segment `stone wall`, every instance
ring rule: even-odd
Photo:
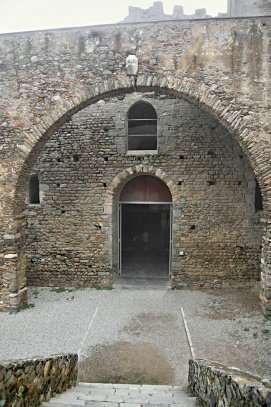
[[[260,378],[249,373],[243,372],[236,368],[228,368],[220,364],[201,360],[190,360],[189,365],[189,386],[192,392],[199,400],[203,406],[210,407],[271,407],[271,382]]]
[[[122,23],[147,22],[153,21],[172,20],[188,19],[192,19],[211,18],[211,16],[207,14],[205,8],[201,9],[196,9],[194,14],[189,15],[185,14],[182,6],[174,6],[173,13],[172,15],[165,14],[163,9],[163,5],[162,1],[157,1],[148,9],[142,9],[138,7],[129,6],[129,13],[127,17],[125,17]]]
[[[271,4],[269,0],[228,0],[228,6],[227,4],[228,12],[228,16],[231,17],[237,17],[258,16],[270,16],[271,14]]]
[[[115,96],[121,97],[132,92],[155,92],[186,100],[215,117],[230,133],[246,156],[259,182],[262,192],[266,220],[261,261],[262,265],[262,297],[266,313],[271,313],[271,236],[270,213],[271,205],[270,192],[270,144],[271,124],[269,111],[270,79],[270,57],[269,46],[271,35],[270,17],[259,18],[186,20],[125,24],[9,34],[1,34],[0,39],[0,188],[1,195],[0,206],[0,308],[18,307],[26,299],[25,248],[25,199],[28,182],[33,168],[46,143],[66,121],[82,109],[101,100]],[[135,51],[139,59],[139,68],[135,87],[125,68],[126,55]],[[113,184],[109,184],[106,201],[111,202],[114,192]],[[148,173],[159,176],[160,170],[149,164]],[[135,165],[125,170],[124,177],[136,173]],[[179,186],[171,183],[177,194]],[[114,180],[120,187],[118,175]]]
[[[117,211],[113,212],[113,207],[117,206],[121,188],[131,176],[139,175],[151,168],[166,175],[165,181],[173,194],[173,239],[172,284],[174,288],[243,286],[260,278],[259,264],[260,260],[262,227],[259,222],[261,213],[255,210],[255,175],[245,155],[226,129],[208,114],[188,102],[165,95],[157,95],[153,92],[141,94],[137,92],[123,97],[108,98],[77,113],[48,141],[32,172],[39,176],[41,192],[41,205],[27,205],[27,237],[26,244],[28,285],[110,285],[118,268],[118,230]],[[158,151],[154,153],[138,152],[134,155],[127,150],[127,111],[137,101],[147,101],[154,106],[158,119]],[[108,188],[124,169],[135,168],[133,174],[129,172],[119,185],[114,187],[114,197],[109,210],[106,204]],[[186,253],[184,257],[178,256],[181,249]]]
[[[29,407],[35,407],[44,401],[49,401],[52,396],[56,393],[61,393],[65,391],[76,384],[78,371],[77,364],[78,357],[74,354],[69,354],[65,355],[61,355],[44,358],[35,358],[26,360],[12,361],[0,361],[0,403],[1,407],[10,407],[14,406]]]

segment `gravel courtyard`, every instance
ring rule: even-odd
[[[188,364],[191,354],[181,310],[183,309],[196,357],[219,362],[271,378],[271,319],[265,319],[261,312],[261,302],[253,290],[226,290],[188,291],[121,289],[108,290],[80,289],[29,288],[29,307],[16,314],[0,313],[0,359],[28,358],[34,356],[45,356],[66,352],[79,352],[80,381],[127,383],[185,385],[187,381]]]

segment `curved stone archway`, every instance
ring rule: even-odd
[[[3,249],[1,256],[3,307],[11,305],[16,308],[23,299],[25,288],[25,261],[23,252],[25,224],[25,193],[30,172],[46,141],[77,112],[89,105],[110,97],[138,91],[165,94],[184,99],[207,111],[225,127],[237,141],[246,155],[256,175],[262,190],[266,219],[269,220],[271,203],[269,183],[271,172],[269,164],[269,149],[270,131],[269,120],[266,113],[266,104],[261,101],[267,99],[269,87],[267,73],[269,55],[267,46],[269,36],[268,25],[260,19],[213,21],[170,23],[166,32],[164,23],[154,24],[150,30],[149,24],[136,27],[130,26],[130,30],[124,30],[122,26],[87,28],[77,31],[70,30],[17,34],[2,37],[1,47],[8,77],[0,81],[2,110],[0,124],[4,142],[1,151],[1,183],[4,194],[1,202],[2,242]],[[271,313],[270,266],[269,254],[270,238],[267,229],[263,242],[262,271],[262,291],[266,312]],[[126,74],[124,65],[126,49],[133,47],[140,55],[139,74],[135,84]],[[251,42],[262,58],[255,63],[249,58]],[[10,49],[16,44],[16,53],[10,59]],[[101,70],[100,66],[110,66],[110,70]],[[243,68],[250,65],[252,70]],[[158,37],[163,31],[163,38]],[[20,57],[20,63],[15,59]]]
[[[113,206],[114,202],[118,202],[120,193],[125,185],[133,178],[142,175],[151,175],[163,181],[168,188],[171,194],[173,203],[177,203],[179,198],[178,190],[176,186],[165,172],[150,165],[145,165],[139,164],[139,165],[126,168],[113,179],[108,186],[105,201],[105,212],[111,211],[109,208]]]
[[[137,91],[140,92],[154,92],[157,94],[163,94],[175,96],[176,98],[183,99],[193,104],[206,111],[219,121],[231,134],[236,140],[241,147],[248,158],[264,193],[264,178],[269,177],[269,168],[262,168],[261,163],[265,161],[263,146],[267,140],[267,136],[264,135],[264,131],[252,116],[246,115],[242,112],[246,111],[246,106],[230,104],[227,99],[227,94],[223,95],[217,94],[204,84],[199,84],[191,80],[188,81],[176,78],[157,77],[156,75],[139,76],[137,80],[137,86],[136,91],[131,85],[129,78],[125,76],[118,81],[105,80],[102,85],[98,86],[89,93],[85,92],[80,94],[81,98],[75,97],[68,100],[59,98],[57,107],[54,112],[48,112],[48,115],[41,121],[39,125],[34,125],[30,133],[25,133],[23,142],[17,145],[22,167],[31,166],[38,155],[40,150],[49,138],[66,122],[75,114],[86,107],[100,100]],[[22,180],[18,178],[18,186]]]
[[[168,80],[154,76],[149,75],[147,76],[138,76],[138,82],[137,91],[142,92],[154,92],[157,94],[163,94],[175,96],[176,98],[183,99],[206,111],[219,121],[230,133],[240,146],[246,155],[254,171],[261,188],[263,199],[267,191],[264,181],[268,181],[271,175],[271,169],[264,164],[268,159],[265,150],[262,148],[267,136],[261,136],[264,130],[260,131],[259,124],[252,120],[252,117],[242,116],[242,106],[229,105],[225,94],[225,100],[214,93],[204,86],[202,88],[192,81]],[[44,119],[43,123],[33,127],[31,134],[26,133],[24,143],[18,145],[18,157],[14,156],[18,167],[15,179],[16,183],[14,192],[15,196],[13,210],[15,216],[20,215],[24,208],[24,191],[22,199],[21,188],[26,191],[26,182],[30,175],[30,170],[35,162],[41,150],[47,141],[57,130],[75,114],[86,107],[100,100],[106,99],[110,97],[135,92],[131,85],[126,75],[121,81],[105,81],[102,86],[98,87],[89,94],[81,94],[81,101],[76,98],[71,98],[68,103],[64,100],[59,102],[60,106],[55,112]],[[264,199],[264,209],[268,210],[268,204],[269,200]],[[67,105],[72,108],[67,110],[63,107]],[[123,82],[126,82],[127,87],[123,87]],[[107,92],[103,92],[105,88]]]
[[[75,107],[60,118],[47,130],[43,136],[41,135],[39,139],[35,139],[36,143],[31,150],[28,144],[28,156],[23,164],[17,180],[16,199],[14,202],[14,215],[17,216],[16,234],[18,241],[24,240],[24,217],[19,215],[24,205],[24,199],[26,187],[26,182],[24,182],[30,174],[31,168],[43,146],[45,142],[71,115],[91,104],[108,97],[110,93],[106,93],[98,95]],[[165,173],[150,166],[139,166],[133,168],[129,168],[125,170],[114,179],[108,187],[108,195],[105,204],[105,212],[112,211],[108,208],[108,204],[112,206],[112,197],[127,178],[140,173],[146,173],[154,175],[162,179],[168,186],[171,191],[173,198],[173,202],[178,202],[179,197],[176,186],[170,180]],[[8,297],[14,302],[15,306],[18,301],[21,302],[25,295],[24,251],[22,247],[15,255],[18,260],[16,266],[20,263],[19,269],[14,270],[15,280],[13,278],[13,295]],[[238,122],[239,126],[233,125],[230,121],[225,119],[225,114],[221,115],[222,108],[220,104],[214,104],[221,108],[215,111],[213,106],[214,98],[209,98],[210,105],[204,105],[204,109],[213,114],[216,118],[220,118],[221,122],[231,130],[231,134],[241,143],[246,145],[246,140],[241,137],[248,132],[246,128],[244,131],[242,123]],[[169,88],[145,86],[141,88],[147,91],[154,91],[161,94],[169,94],[179,98],[183,98],[192,102],[202,108],[202,101],[193,98],[193,93],[191,89],[191,94],[184,94],[172,87]],[[123,94],[131,91],[131,88],[125,89],[115,89],[114,94]],[[255,173],[261,174],[261,167],[254,168]],[[26,151],[26,145],[20,146],[22,152]],[[10,261],[14,261],[14,258],[7,258],[10,269]],[[252,154],[249,159],[253,163],[255,158]],[[7,238],[7,243],[14,244],[13,238],[9,241]],[[21,281],[22,287],[18,290],[18,282]],[[232,117],[230,113],[228,117]],[[186,92],[189,92],[187,87]],[[246,153],[249,154],[250,150]]]
[[[29,145],[29,139],[27,145],[20,145],[20,151],[28,153],[19,173],[16,190],[14,205],[14,214],[19,220],[16,225],[15,234],[19,242],[24,240],[24,217],[20,215],[24,206],[24,199],[26,187],[26,180],[30,174],[31,168],[46,140],[73,114],[87,106],[100,100],[108,97],[111,92],[98,95],[76,106],[67,112],[51,126],[48,129],[40,138],[32,138],[35,142],[32,148]],[[218,102],[213,96],[208,98],[204,93],[200,99],[193,93],[194,87],[190,89],[187,85],[185,94],[180,92],[181,85],[175,82],[176,90],[172,85],[169,87],[161,87],[143,86],[139,88],[149,92],[154,91],[157,93],[174,95],[176,97],[192,101],[198,106],[210,112],[226,126],[246,151],[253,166],[255,156],[250,153],[251,149],[246,148],[248,141],[244,136],[248,131],[241,120],[237,120],[231,121],[232,113],[228,109],[227,114],[224,113],[223,104]],[[112,181],[108,188],[108,196],[105,203],[105,212],[112,211],[108,208],[108,204],[112,206],[112,198],[122,183],[129,177],[134,176],[140,172],[154,175],[162,179],[168,186],[172,193],[174,203],[178,201],[178,194],[176,186],[170,181],[165,173],[152,167],[146,166],[137,166],[125,170]],[[19,248],[19,252],[15,254],[18,261],[14,263],[9,263],[15,259],[6,257],[9,269],[15,265],[17,266],[14,272],[15,278],[12,285],[13,289],[13,293],[9,298],[13,301],[15,306],[18,301],[21,302],[25,295],[24,250]],[[131,88],[124,89],[116,87],[113,94],[123,94],[131,91]],[[259,166],[253,168],[256,174],[259,174],[259,181],[261,182],[260,176],[262,172]],[[13,236],[11,240],[7,239],[7,243],[14,245]],[[207,100],[208,104],[203,105],[202,100]],[[146,82],[150,84],[150,78],[146,78]],[[18,291],[18,284],[19,280],[21,286]],[[253,146],[254,153],[256,143]],[[20,269],[17,269],[18,264]],[[265,275],[263,272],[263,279]]]

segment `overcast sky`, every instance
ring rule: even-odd
[[[55,0],[0,0],[0,33],[54,28],[71,27],[116,23],[124,19],[128,14],[128,9],[129,5],[146,9],[153,5],[153,0]],[[185,14],[193,14],[196,8],[206,8],[209,15],[216,16],[218,12],[226,12],[226,6],[227,0],[163,0],[164,12],[168,14],[172,14],[174,5],[183,5]]]

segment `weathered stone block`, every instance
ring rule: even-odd
[[[236,368],[229,368],[217,363],[199,359],[199,360],[189,360],[189,375],[188,380],[191,391],[199,400],[203,406],[209,407],[211,405],[215,406],[227,407],[231,405],[240,407],[255,406],[268,406],[271,394],[271,389],[270,382],[262,379],[247,372],[243,372]]]

